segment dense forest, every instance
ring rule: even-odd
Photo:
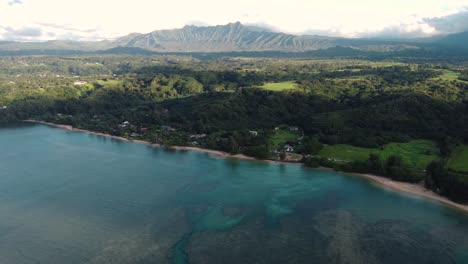
[[[135,139],[142,139],[166,145],[188,145],[250,155],[262,159],[301,160],[310,166],[325,166],[347,171],[372,173],[398,180],[425,183],[428,188],[459,201],[468,201],[468,169],[454,165],[455,154],[468,143],[468,72],[463,63],[429,62],[410,63],[407,58],[389,60],[285,58],[231,57],[200,58],[189,56],[167,55],[84,55],[80,56],[22,56],[0,57],[0,123],[7,123],[30,119],[49,121]],[[397,153],[385,154],[389,144],[409,144],[418,138],[433,142],[436,150],[425,150],[418,154],[426,158],[423,168],[416,166]],[[360,160],[342,159],[326,157],[322,154],[336,145],[371,150],[371,154]]]

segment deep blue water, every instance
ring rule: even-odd
[[[0,264],[41,263],[215,263],[413,263],[468,263],[468,215],[431,201],[408,195],[388,191],[362,179],[329,171],[310,169],[297,165],[285,165],[217,158],[203,153],[157,149],[142,145],[117,141],[81,133],[71,132],[40,125],[24,125],[0,129]]]

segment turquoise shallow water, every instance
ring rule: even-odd
[[[143,145],[115,141],[82,133],[70,132],[39,125],[24,125],[0,129],[0,263],[208,263],[443,263],[468,263],[468,215],[428,200],[385,190],[364,180],[329,171],[309,169],[296,165],[284,165],[219,158],[202,153],[156,149]]]

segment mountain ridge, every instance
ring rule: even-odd
[[[114,43],[123,47],[133,47],[162,52],[215,52],[238,51],[276,51],[283,50],[300,52],[312,50],[324,49],[336,46],[332,43],[331,38],[313,38],[281,33],[273,32],[266,30],[262,31],[257,29],[253,29],[238,22],[225,25],[220,25],[207,27],[187,26],[180,29],[170,30],[158,30],[145,34],[141,34],[132,38],[127,36],[117,39]]]
[[[90,41],[56,40],[41,42],[26,42],[0,41],[0,50],[4,53],[36,50],[43,51],[51,51],[56,50],[67,51],[93,52],[119,50],[117,51],[138,49],[162,53],[176,52],[185,53],[201,52],[205,53],[216,52],[262,52],[266,51],[295,52],[303,52],[323,50],[338,47],[345,47],[363,51],[388,52],[438,47],[445,48],[456,48],[462,50],[467,50],[464,44],[468,39],[468,32],[460,33],[437,38],[417,39],[404,39],[350,38],[320,36],[316,35],[298,35],[276,32],[256,26],[248,26],[236,22],[224,25],[210,26],[185,26],[179,29],[157,30],[145,34],[139,33],[132,33],[114,40]]]

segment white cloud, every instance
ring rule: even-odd
[[[239,21],[248,24],[267,24],[278,30],[292,33],[315,32],[345,36],[357,36],[370,35],[391,30],[407,34],[414,32],[420,34],[437,34],[444,30],[426,19],[441,18],[462,12],[468,4],[468,0],[328,0],[236,0],[170,0],[122,0],[118,1],[98,0],[0,0],[0,26],[18,31],[23,29],[39,28],[43,34],[31,38],[39,40],[63,38],[86,39],[94,39],[113,38],[133,32],[148,32],[158,29],[178,28],[186,24],[213,25]],[[0,38],[21,39],[0,29]]]

